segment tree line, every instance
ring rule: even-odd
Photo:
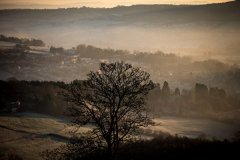
[[[0,41],[4,41],[9,42],[20,44],[28,46],[45,46],[45,44],[42,40],[31,38],[33,39],[22,38],[12,37],[10,36],[8,37],[4,35],[0,35]]]
[[[169,85],[166,80],[163,84],[162,89],[159,83],[157,87],[151,91],[148,97],[148,106],[154,113],[163,114],[182,116],[203,116],[220,119],[219,118],[225,119],[224,115],[221,118],[221,113],[230,113],[239,110],[240,103],[240,99],[239,94],[228,94],[224,89],[216,87],[208,87],[204,84],[200,83],[196,83],[191,89],[183,89],[180,91],[179,87],[171,90]],[[232,119],[237,118],[232,115]]]
[[[19,81],[14,78],[11,78],[7,81],[0,81],[0,112],[5,113],[11,113],[13,108],[17,108],[17,112],[22,112],[26,111],[43,113],[55,115],[62,115],[65,109],[66,105],[65,101],[63,99],[59,93],[61,92],[62,85],[66,85],[62,82],[51,82],[29,81]]]
[[[192,114],[208,116],[213,116],[214,113],[228,112],[238,110],[240,105],[240,100],[239,95],[227,94],[225,90],[220,88],[214,87],[207,87],[205,84],[197,83],[195,85],[191,90],[184,89],[180,90],[179,88],[171,89],[169,83],[165,81],[162,87],[157,83],[154,84],[155,88],[151,90],[147,97],[148,97],[146,105],[153,113],[183,116],[187,116]],[[14,78],[9,78],[8,81],[0,81],[0,101],[1,105],[0,112],[11,112],[11,108],[17,107],[17,102],[21,102],[18,111],[28,111],[39,112],[49,114],[55,114],[59,115],[64,113],[68,105],[61,94],[62,91],[64,91],[66,86],[71,84],[63,82],[43,81],[20,81]]]

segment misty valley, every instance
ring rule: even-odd
[[[151,91],[147,97],[147,107],[150,111],[151,117],[154,117],[154,123],[151,127],[142,128],[137,132],[142,139],[151,139],[158,135],[173,135],[186,136],[190,138],[196,138],[203,137],[208,139],[215,138],[220,140],[227,139],[233,139],[239,131],[239,116],[240,108],[239,89],[240,91],[239,80],[240,71],[237,66],[211,59],[202,61],[193,61],[190,56],[185,56],[181,57],[174,54],[166,54],[162,52],[151,53],[145,52],[131,52],[124,50],[103,49],[92,46],[83,45],[79,45],[71,49],[65,49],[61,47],[46,47],[43,41],[39,40],[29,40],[12,37],[8,37],[1,35],[1,73],[2,81],[0,82],[1,92],[1,112],[4,116],[1,118],[2,138],[2,144],[9,145],[21,151],[26,150],[26,148],[17,147],[17,143],[29,142],[24,137],[29,134],[36,141],[34,145],[45,142],[55,146],[65,142],[70,136],[70,118],[65,114],[68,104],[60,94],[64,87],[69,85],[70,81],[76,79],[83,81],[90,70],[97,70],[100,62],[110,63],[116,61],[124,61],[140,67],[149,72],[155,83],[155,88]],[[26,156],[27,159],[31,159],[36,156],[31,154]],[[37,154],[34,146],[30,152]],[[31,126],[33,120],[37,126]],[[12,151],[9,147],[7,151]],[[88,127],[83,129],[84,132]],[[22,122],[24,126],[20,125]]]
[[[240,137],[240,37],[240,4],[238,0],[230,2],[200,5],[145,5],[119,6],[112,8],[90,8],[86,7],[76,8],[44,9],[0,9],[0,160],[30,160],[34,159],[45,160],[86,160],[93,159],[116,160],[127,159],[131,160],[152,159],[201,159],[226,158],[231,159],[239,157]]]

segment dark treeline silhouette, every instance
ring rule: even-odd
[[[2,35],[0,35],[0,41],[12,42],[13,43],[22,44],[28,46],[45,46],[44,42],[42,40],[36,39],[19,38],[15,37],[9,37]]]
[[[168,82],[165,81],[162,88],[158,84],[156,88],[152,91],[150,93],[148,101],[148,105],[154,113],[165,115],[165,114],[169,115],[186,116],[194,116],[214,118],[218,119],[233,120],[239,116],[233,113],[240,109],[240,105],[239,94],[234,94],[236,95],[230,94],[228,96],[224,89],[219,88],[215,87],[208,87],[204,84],[196,83],[194,87],[188,90],[184,89],[181,92],[178,87],[173,90],[170,90]]]
[[[62,47],[55,47],[51,46],[49,51],[51,51],[49,52],[55,54],[58,53],[63,54],[64,52],[64,48]]]
[[[1,57],[4,58],[4,57],[7,58],[16,58],[15,56],[17,55],[22,58],[24,58],[25,54],[27,53],[30,48],[28,46],[19,44],[17,44],[13,47],[5,48],[4,49],[0,48],[0,53],[2,54]]]
[[[237,111],[239,110],[240,103],[240,99],[238,94],[228,94],[222,89],[215,87],[207,87],[206,85],[197,83],[192,89],[182,89],[180,92],[180,88],[170,89],[172,85],[165,81],[162,87],[158,84],[155,84],[156,87],[149,93],[148,98],[147,105],[154,114],[159,115],[189,116],[195,116],[212,118],[222,120],[233,120],[238,119]],[[0,112],[12,112],[12,109],[17,109],[17,111],[29,111],[60,115],[65,111],[67,104],[65,103],[61,94],[64,88],[69,83],[59,82],[35,81],[19,81],[14,78],[9,78],[9,81],[0,81],[0,93],[1,97],[0,99],[1,107]]]
[[[159,51],[154,53],[145,52],[135,51],[132,53],[126,50],[125,50],[103,49],[89,45],[78,45],[76,48],[76,52],[74,52],[78,54],[82,57],[90,58],[95,59],[119,59],[127,61],[136,61],[140,63],[157,64],[165,63],[167,60],[168,64],[170,62],[189,62],[190,58],[188,57],[178,57],[177,55],[173,54],[163,54],[165,53]]]
[[[65,103],[60,95],[61,89],[64,84],[63,82],[51,82],[29,81],[19,81],[14,78],[12,78],[8,80],[10,81],[0,81],[0,111],[4,113],[19,112],[29,111],[33,112],[44,113],[52,115],[62,115],[64,111],[64,107],[66,107],[66,103]]]

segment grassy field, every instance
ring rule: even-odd
[[[47,149],[52,149],[66,142],[70,136],[70,132],[73,128],[67,119],[60,117],[56,117],[33,113],[17,113],[19,114],[5,115],[0,115],[0,159],[7,159],[8,154],[14,153],[24,158],[24,160],[41,159],[39,153]],[[147,128],[143,128],[141,133],[142,138],[150,138],[150,139],[159,134],[165,133],[169,133],[173,135],[185,136],[193,138],[198,137],[205,136],[203,137],[222,139],[226,138],[230,139],[234,136],[235,132],[239,129],[237,125],[214,121],[212,120],[206,120],[185,118],[169,117],[162,117],[154,120],[156,125]],[[83,127],[79,131],[84,132],[89,131],[89,127]]]
[[[222,140],[227,139],[231,139],[235,136],[236,132],[240,130],[240,125],[236,123],[224,122],[215,120],[207,119],[196,118],[176,117],[162,117],[160,118],[155,118],[154,120],[155,124],[156,125],[145,128],[145,130],[149,130],[155,133],[156,134],[159,132],[164,132],[169,133],[172,135],[187,136],[185,137],[194,138],[203,137],[211,139],[217,139]]]
[[[0,133],[0,148],[2,156],[2,159],[5,159],[8,154],[12,153],[17,154],[26,159],[40,159],[39,152],[43,151],[48,148],[53,148],[58,146],[63,143],[60,139],[58,140],[52,136],[46,136],[52,133],[62,135],[66,135],[66,124],[60,120],[49,117],[38,115],[33,116],[21,115],[16,115],[14,116],[1,116],[0,119],[1,132]]]
[[[71,128],[72,128],[66,120],[62,118],[57,118],[49,116],[39,114],[27,113],[22,114],[18,114],[9,116],[10,115],[0,115],[0,131],[1,129],[0,136],[0,159],[6,159],[8,154],[12,153],[17,154],[27,160],[34,159],[41,159],[39,153],[47,149],[51,149],[56,147],[66,142],[70,135]],[[81,131],[87,131],[87,128],[81,128]]]

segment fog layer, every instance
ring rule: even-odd
[[[69,9],[47,10],[4,10],[0,11],[0,22],[1,20],[0,32],[3,34],[21,37],[30,37],[39,38],[45,41],[48,45],[61,46],[68,48],[81,44],[88,44],[104,48],[125,49],[130,50],[153,51],[161,50],[167,53],[172,52],[182,55],[192,55],[197,56],[207,54],[215,58],[224,59],[238,56],[240,49],[239,45],[240,41],[239,37],[240,33],[239,29],[240,23],[240,7],[239,2],[227,2],[229,3],[193,6],[181,5],[182,6],[164,5],[143,5],[127,7],[118,7],[110,9],[75,8]]]

